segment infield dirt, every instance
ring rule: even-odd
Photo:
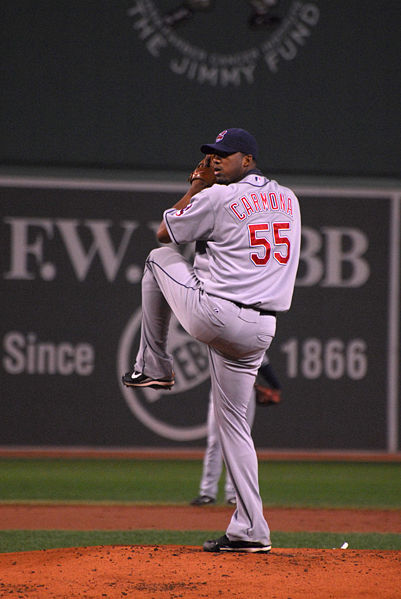
[[[62,549],[0,554],[0,597],[43,599],[107,598],[160,599],[220,598],[253,599],[360,599],[365,598],[400,599],[401,551],[392,551],[293,549],[273,548],[271,554],[207,554],[200,547],[176,546],[136,546],[108,546]],[[233,508],[221,507],[194,508],[187,506],[116,506],[36,505],[3,505],[0,509],[0,529],[82,529],[132,530],[136,528],[196,530],[208,529],[224,530]],[[284,531],[383,532],[401,532],[400,512],[393,510],[325,510],[265,509],[266,516],[272,529]]]

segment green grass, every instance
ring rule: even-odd
[[[44,459],[1,459],[0,464],[0,501],[110,502],[137,503],[186,504],[197,494],[202,467],[201,460],[185,461],[122,460]],[[260,462],[259,473],[261,494],[265,505],[288,507],[339,507],[401,509],[401,463],[319,462]],[[218,500],[223,501],[221,479]]]
[[[222,535],[222,531],[168,531],[158,530],[114,531],[67,531],[59,530],[55,531],[43,530],[6,530],[0,532],[0,553],[9,552],[41,550],[45,549],[108,545],[184,545],[201,546],[206,539]],[[347,540],[350,549],[401,550],[401,535],[391,534],[331,533],[286,533],[277,531],[272,534],[273,547],[282,548],[314,548],[327,549],[338,548]]]
[[[186,504],[197,494],[202,468],[202,461],[107,459],[0,459],[0,502],[44,502]],[[266,506],[401,509],[401,463],[323,462],[291,462],[260,462],[259,471],[261,495]],[[224,531],[163,531],[147,530],[125,531],[42,531],[0,530],[0,552],[24,551],[73,546],[160,544],[201,545],[205,539],[219,535]],[[390,549],[401,550],[401,534],[320,533],[287,533],[272,531],[272,542],[275,547],[307,547],[326,548],[339,547],[346,540],[352,549]],[[223,503],[223,480],[222,476],[218,501]]]

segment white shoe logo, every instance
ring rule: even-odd
[[[135,379],[141,376],[142,373],[136,373],[134,372],[131,376],[132,379]]]

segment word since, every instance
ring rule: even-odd
[[[55,343],[38,341],[37,335],[31,332],[27,334],[15,331],[11,331],[4,336],[3,343],[4,353],[2,363],[6,372],[10,374],[40,374],[53,375],[57,374],[65,376],[75,374],[82,376],[88,376],[93,372],[95,361],[95,351],[93,346],[87,343],[79,343],[75,345],[68,342]]]

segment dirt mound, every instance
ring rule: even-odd
[[[274,599],[320,599],[369,598],[394,599],[400,596],[398,587],[401,562],[401,552],[391,551],[292,549],[275,549],[269,554],[208,554],[197,547],[153,546],[104,546],[98,547],[16,553],[0,555],[0,597],[28,597],[33,599],[116,598],[128,597],[138,599],[192,599],[225,597],[255,599],[267,597]]]
[[[273,548],[271,554],[207,554],[200,547],[150,546],[102,546],[0,554],[0,597],[13,597],[35,599],[114,599],[126,597],[136,599],[199,599],[203,598],[272,599],[396,599],[400,598],[399,579],[401,568],[401,551],[290,549]],[[214,506],[203,508],[187,506],[33,505],[1,505],[0,510],[0,529],[55,529],[96,530],[173,529],[211,529],[224,531],[233,508]],[[287,509],[265,508],[265,514],[272,531],[383,532],[401,532],[400,512],[393,510],[355,510]]]

